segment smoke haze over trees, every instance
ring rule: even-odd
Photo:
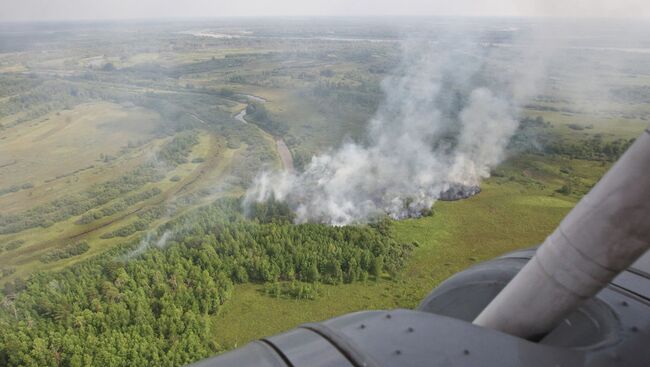
[[[385,213],[394,218],[417,216],[431,206],[443,192],[456,185],[477,186],[504,157],[505,149],[518,126],[517,109],[530,93],[538,69],[529,64],[531,53],[511,52],[511,69],[497,71],[490,63],[494,49],[471,38],[468,34],[451,32],[436,41],[414,41],[406,44],[402,61],[393,74],[383,82],[385,100],[367,127],[367,143],[349,142],[337,150],[315,156],[301,174],[265,172],[259,175],[247,194],[247,202],[264,201],[271,197],[287,201],[297,214],[296,222],[316,221],[339,225],[368,221]]]

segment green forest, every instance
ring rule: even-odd
[[[0,313],[0,366],[177,366],[223,351],[210,337],[206,317],[214,314],[231,298],[234,283],[268,283],[271,291],[298,298],[308,298],[313,286],[299,286],[295,284],[334,284],[371,281],[384,274],[394,274],[401,268],[415,244],[397,242],[390,236],[390,222],[383,221],[371,226],[332,227],[318,224],[292,225],[290,213],[284,204],[272,201],[257,205],[245,216],[240,199],[224,199],[179,217],[138,241],[57,273],[38,273],[26,281],[7,283],[4,290],[4,312]],[[43,261],[74,254],[87,248],[87,244],[79,243],[51,253]],[[156,243],[166,237],[166,244]]]
[[[475,19],[451,34],[447,25],[428,19],[256,19],[125,22],[0,23],[0,367],[143,366],[179,366],[238,348],[251,341],[286,331],[306,322],[316,322],[356,311],[414,307],[443,280],[479,262],[540,243],[638,137],[650,120],[650,52],[615,51],[609,38],[566,38],[571,47],[554,50],[558,56],[526,61],[532,44],[521,42],[532,22]],[[319,219],[300,218],[304,212],[332,208],[331,201],[311,195],[313,205],[300,209],[314,191],[344,199],[339,207],[348,210],[387,204],[342,226],[321,224]],[[480,188],[479,194],[457,201],[438,201],[438,184],[451,185],[452,168],[484,159],[489,163],[467,166]],[[296,176],[298,186],[278,185],[271,195],[254,195],[255,185]],[[505,116],[512,119],[512,130],[493,141],[489,135],[500,129],[484,126]],[[496,99],[474,103],[473,93],[487,88]],[[409,213],[387,217],[398,206]],[[250,203],[252,197],[270,197],[266,202]]]

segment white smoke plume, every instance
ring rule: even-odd
[[[160,237],[156,239],[152,233],[150,232],[141,240],[137,247],[124,256],[122,260],[126,261],[143,253],[147,250],[153,246],[161,249],[166,247],[168,241],[172,235],[172,231],[166,230]]]
[[[247,192],[245,203],[264,201],[271,197],[285,201],[295,210],[297,222],[315,221],[337,225],[365,222],[379,215],[387,214],[396,219],[417,215],[431,207],[443,191],[457,185],[474,186],[490,175],[490,170],[503,160],[506,146],[518,126],[517,108],[532,84],[530,76],[521,69],[526,57],[520,55],[497,66],[489,62],[495,48],[478,42],[453,40],[423,41],[407,43],[401,65],[382,83],[385,99],[368,126],[367,142],[346,142],[339,149],[315,156],[303,173],[262,172]],[[498,69],[505,64],[510,66],[509,70]]]

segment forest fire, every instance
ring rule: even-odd
[[[450,186],[447,190],[442,191],[440,194],[439,200],[444,201],[454,201],[466,199],[476,195],[480,193],[481,191],[480,187],[476,185],[471,185],[455,184]]]

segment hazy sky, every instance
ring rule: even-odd
[[[553,16],[576,17],[650,17],[650,0],[0,0],[0,20],[7,21],[38,20],[115,19],[242,16],[303,16],[308,15],[325,16],[426,15],[497,16]]]

